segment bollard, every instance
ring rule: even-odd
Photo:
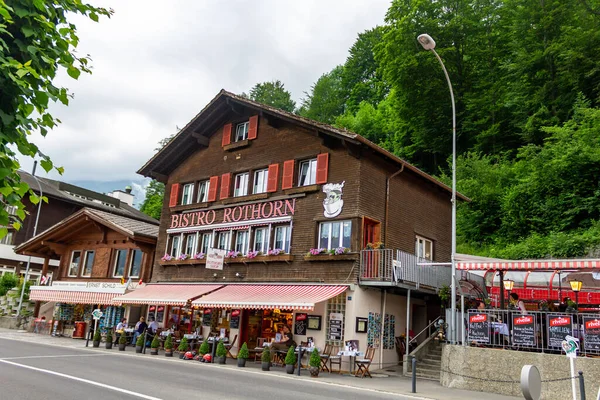
[[[298,346],[298,366],[297,375],[300,376],[301,372],[301,359],[302,357],[301,346]]]
[[[147,354],[145,353],[146,349],[147,335],[147,330],[144,330],[144,339],[142,349],[142,354]]]
[[[90,338],[90,334],[92,334],[91,328],[88,332],[87,338],[86,341],[85,347],[88,347]]]
[[[211,352],[211,363],[214,363],[215,356],[216,350],[216,342],[217,342],[215,337],[213,337]]]
[[[412,359],[412,393],[416,393],[416,366],[417,362],[416,357],[413,356]]]
[[[581,371],[578,372],[579,376],[580,392],[580,394],[581,400],[586,400],[585,389],[584,379],[583,372]]]

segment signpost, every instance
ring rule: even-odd
[[[103,316],[103,312],[99,309],[94,309],[92,313],[92,316],[95,322],[94,332],[96,332],[98,327],[98,323],[99,319]]]
[[[576,385],[574,377],[575,377],[575,362],[577,351],[579,348],[579,339],[576,338],[570,335],[566,335],[564,339],[561,343],[561,347],[565,352],[567,357],[569,358],[571,375],[572,389],[573,400],[577,400]]]
[[[210,248],[207,252],[206,257],[206,268],[208,269],[223,270],[224,261],[226,254],[226,250]]]

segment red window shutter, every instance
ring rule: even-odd
[[[271,164],[268,168],[268,175],[267,192],[277,192],[278,180],[279,164]]]
[[[317,156],[316,184],[323,184],[327,183],[328,177],[328,165],[329,153],[322,153]]]
[[[232,125],[230,122],[229,124],[227,124],[223,127],[222,146],[225,146],[230,144],[231,143]]]
[[[175,207],[178,203],[180,184],[176,183],[171,185],[169,207]]]
[[[210,202],[215,201],[217,198],[217,193],[218,181],[219,177],[218,176],[214,176],[210,178],[209,185],[209,189],[207,201]]]
[[[282,191],[283,190],[284,190],[292,188],[293,186],[294,171],[295,161],[293,160],[288,160],[283,163]]]
[[[258,115],[253,115],[255,116],[250,117],[249,121],[248,136],[248,140],[252,140],[257,138],[258,120]]]
[[[221,176],[221,182],[220,199],[224,199],[228,198],[230,193],[230,189],[231,173],[226,173]]]

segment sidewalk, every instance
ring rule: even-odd
[[[434,381],[421,379],[417,379],[417,393],[411,393],[411,379],[406,377],[387,374],[383,371],[375,371],[373,379],[366,378],[362,379],[351,376],[325,373],[321,373],[318,378],[311,378],[306,370],[302,370],[302,376],[286,374],[284,369],[279,367],[272,367],[270,372],[263,372],[259,363],[248,360],[246,369],[238,369],[235,360],[228,359],[226,365],[211,364],[206,367],[212,367],[242,370],[253,373],[280,375],[285,378],[312,380],[327,384],[355,387],[370,390],[404,395],[420,399],[459,400],[479,400],[484,398],[488,400],[511,400],[520,398],[487,393],[446,388]],[[24,341],[33,343],[77,349],[85,349],[85,340],[57,337],[30,333],[0,328],[0,338]],[[115,355],[120,355],[149,358],[153,358],[157,361],[183,362],[204,365],[194,361],[182,361],[175,357],[171,359],[164,357],[162,350],[159,356],[149,356],[149,348],[146,354],[136,354],[133,347],[128,347],[124,353],[115,349],[109,350],[104,349],[104,344],[98,349],[94,349],[90,340],[88,351],[110,352]]]

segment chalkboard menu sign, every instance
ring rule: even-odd
[[[295,317],[294,332],[295,335],[306,335],[306,332],[308,323],[307,314],[305,313],[297,313]]]
[[[207,308],[203,310],[202,323],[203,326],[211,326],[212,313],[212,309],[208,308]]]
[[[569,335],[573,336],[572,316],[568,315],[547,315],[548,337],[548,347],[562,348],[562,342],[568,334]]]
[[[239,310],[232,310],[231,314],[230,323],[230,329],[239,329],[240,317],[241,311]]]
[[[487,314],[476,314],[469,313],[469,319],[468,340],[471,342],[486,343],[490,343],[490,327],[489,318]]]
[[[513,326],[512,331],[513,337],[513,342],[515,345],[528,346],[535,346],[535,334],[536,332],[535,319],[533,316],[523,315],[513,315]]]
[[[157,307],[156,316],[156,321],[159,323],[163,322],[164,316],[165,307],[163,306],[159,306]]]
[[[600,319],[591,317],[583,317],[584,327],[584,346],[586,350],[600,350]]]
[[[329,328],[328,336],[330,340],[342,340],[343,317],[343,313],[330,313]]]

